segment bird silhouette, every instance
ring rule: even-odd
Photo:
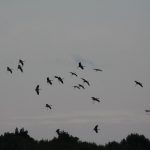
[[[95,70],[97,73],[99,71],[100,72],[104,70],[100,69],[94,68],[96,69],[92,69]]]
[[[95,101],[100,102],[99,98],[93,97],[91,97],[93,101]]]
[[[54,76],[54,78],[59,79],[61,77],[57,76]]]
[[[84,67],[80,61],[78,64],[78,68],[79,68],[83,70],[85,66]]]
[[[52,109],[52,105],[46,104],[45,107],[51,109]]]
[[[12,75],[13,71],[12,72],[13,69],[7,66],[7,71],[11,73]]]
[[[98,129],[98,125],[96,125],[93,130],[97,133],[99,132],[97,131],[101,129]]]
[[[72,87],[75,89],[80,89],[80,87],[76,85]]]
[[[87,79],[81,78],[85,84],[86,83],[89,87],[90,85],[89,81],[85,80]]]
[[[23,66],[24,66],[24,61],[21,59],[19,59],[19,63]]]
[[[77,78],[78,75],[74,72],[70,72],[70,74],[76,76]]]
[[[58,81],[62,83],[63,84],[64,84],[63,80],[64,79],[58,76],[53,76],[58,79]]]
[[[77,85],[83,89],[85,89],[85,87],[83,85],[79,84]]]
[[[136,85],[140,85],[138,86],[143,87],[142,83],[138,81],[135,80],[134,83],[135,81]]]
[[[49,76],[48,78],[47,76],[47,83],[51,85],[52,85],[52,81],[54,80],[50,80]]]
[[[35,90],[37,94],[38,95],[39,95],[39,91],[42,90],[38,87],[40,86],[38,84],[35,89]]]
[[[18,63],[18,68],[23,74],[23,69],[21,65],[19,64]]]
[[[146,113],[150,112],[150,110],[146,109],[148,110],[145,110]]]
[[[60,129],[57,129],[56,132],[58,135],[59,137],[60,133]]]

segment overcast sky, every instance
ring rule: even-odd
[[[14,131],[15,127],[23,127],[28,130],[30,135],[37,139],[51,139],[55,136],[57,136],[55,132],[57,128],[67,131],[71,134],[78,137],[82,140],[104,144],[113,140],[119,141],[131,133],[135,133],[143,134],[150,139],[150,116],[143,111],[150,108],[150,16],[150,0],[65,0],[1,0],[0,2],[0,101],[0,135],[7,131]],[[74,90],[72,86],[82,82],[80,77],[86,78],[90,82],[91,86],[85,85],[86,90]],[[18,72],[17,67],[19,58],[25,60],[24,73]],[[59,84],[55,78],[54,80],[54,75],[58,75],[64,78],[64,85]],[[36,95],[34,89],[38,83],[41,87],[40,96]],[[91,96],[102,98],[100,103],[92,103]],[[84,70],[77,69],[77,67],[79,60],[86,66]],[[93,132],[93,128],[97,123],[100,127],[100,132],[97,134]],[[52,87],[46,83],[47,75],[54,81]],[[134,79],[143,83],[144,88],[135,86]],[[6,71],[7,66],[13,68],[13,75]],[[79,77],[72,77],[68,72],[75,71]],[[52,105],[52,110],[47,110],[44,105],[47,103]],[[93,68],[98,68],[103,69],[103,72],[94,72]]]

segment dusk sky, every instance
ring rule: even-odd
[[[51,139],[56,135],[56,129],[64,130],[84,141],[96,142],[98,144],[103,144],[114,140],[119,141],[131,133],[137,133],[142,134],[150,139],[150,114],[146,114],[145,109],[150,109],[150,0],[51,0],[1,0],[0,3],[0,135],[7,131],[13,131],[16,127],[21,128],[23,127],[28,130],[30,135],[36,139]],[[90,86],[85,85],[85,90],[73,89],[72,86],[82,82],[81,78],[85,78],[90,82]],[[19,58],[25,61],[22,74],[17,68]],[[92,103],[91,96],[100,97],[101,103]],[[64,85],[60,84],[54,77],[56,75],[61,76],[64,80]],[[86,66],[84,70],[77,68],[79,60]],[[48,85],[45,80],[48,75],[53,81],[53,85]],[[97,123],[100,129],[98,135],[92,130]],[[41,90],[38,96],[34,89],[39,83]],[[145,87],[135,86],[134,80],[140,81]],[[12,74],[6,71],[7,66],[14,69]],[[78,77],[70,76],[70,71],[76,72]],[[52,111],[45,108],[46,104],[52,105]],[[103,70],[102,72],[95,72],[92,68],[99,68]]]

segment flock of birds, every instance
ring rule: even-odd
[[[19,61],[17,69],[21,71],[23,74],[23,70],[24,62],[22,59],[19,59]],[[11,73],[12,74],[13,73],[13,69],[8,66],[7,67],[7,71]]]
[[[87,84],[85,85],[90,86],[90,82],[84,78],[80,78],[83,82],[83,84],[79,84],[72,86],[74,89],[85,89],[85,86],[83,85]],[[21,73],[25,72],[23,71],[24,63],[25,61],[21,59],[19,59],[18,64],[18,65],[17,69],[21,71],[19,72],[23,72]],[[64,84],[64,78],[55,75],[54,78],[58,80],[59,83]],[[38,96],[40,94],[40,90],[41,90],[39,83],[35,88],[35,91]],[[83,70],[85,69],[85,65],[84,67],[83,64],[80,62],[79,61],[77,68]],[[94,102],[98,102],[98,103],[100,102],[100,98],[92,96],[91,99]],[[96,124],[93,129],[94,132],[95,130],[95,133],[98,133],[100,129],[99,130],[99,126],[100,125]],[[136,86],[139,86],[143,88],[143,84],[140,82],[136,80],[134,82]],[[51,85],[53,84],[53,80],[51,80],[48,76],[47,79],[47,84]],[[13,71],[13,68],[10,68],[8,65],[7,67],[7,71],[11,73],[12,75]],[[79,75],[75,72],[70,72],[71,76],[79,77],[77,76]],[[51,110],[52,109],[52,105],[48,104],[45,105],[46,108]],[[101,72],[103,71],[102,69],[94,68],[93,70],[97,72]],[[150,113],[150,109],[146,109],[145,111],[146,113]]]
[[[83,82],[83,84],[79,84],[71,86],[75,89],[80,89],[78,90],[82,89],[85,89],[85,85],[84,87],[85,83],[87,86],[90,86],[90,82],[84,78],[80,78]],[[54,78],[58,80],[59,83],[64,84],[64,78],[55,75]],[[41,91],[40,85],[38,84],[35,89],[36,94],[39,95],[40,93],[40,89]],[[82,69],[80,70],[84,70],[85,66],[83,66],[81,62],[79,62],[77,68]],[[91,97],[91,101],[92,100],[96,102],[100,102],[100,98],[96,97]],[[53,80],[48,77],[47,78],[47,84],[51,85],[53,84]],[[71,76],[79,77],[77,76],[79,75],[75,72],[69,72]],[[48,104],[47,104],[44,106],[48,109],[52,109],[52,105]],[[92,69],[97,72],[102,72],[103,70],[96,68]],[[97,134],[98,132],[98,126],[97,124],[94,128],[94,130]]]

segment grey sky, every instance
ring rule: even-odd
[[[0,3],[0,101],[0,135],[6,131],[12,131],[16,127],[24,127],[29,130],[29,134],[38,139],[45,138],[51,138],[56,135],[55,130],[58,128],[63,129],[83,140],[95,142],[101,144],[114,140],[118,141],[132,132],[143,134],[150,139],[150,115],[146,115],[144,110],[150,108],[150,79],[150,71],[149,67],[150,63],[150,29],[150,0],[74,0],[28,0],[24,1],[18,0],[1,0]],[[71,86],[80,82],[80,80],[70,76],[69,71],[76,71],[80,76],[90,80],[91,86],[82,91],[73,90]],[[54,77],[55,74],[64,77],[65,85],[61,85],[54,81],[53,87],[46,84],[46,76]],[[17,66],[19,57],[25,60],[24,73],[22,74],[17,70]],[[96,96],[104,99],[98,104],[92,104],[90,96]],[[80,59],[86,67],[84,71],[77,70],[77,63]],[[95,134],[92,130],[95,124],[99,124],[101,129],[99,134]],[[34,89],[37,84],[40,84],[42,90],[39,96],[36,95]],[[134,80],[138,80],[143,83],[144,88],[135,87]],[[54,105],[52,111],[47,111],[44,107],[46,103]],[[7,65],[14,68],[14,72],[11,76],[6,70]],[[104,71],[96,74],[91,68],[96,67],[103,69]]]

